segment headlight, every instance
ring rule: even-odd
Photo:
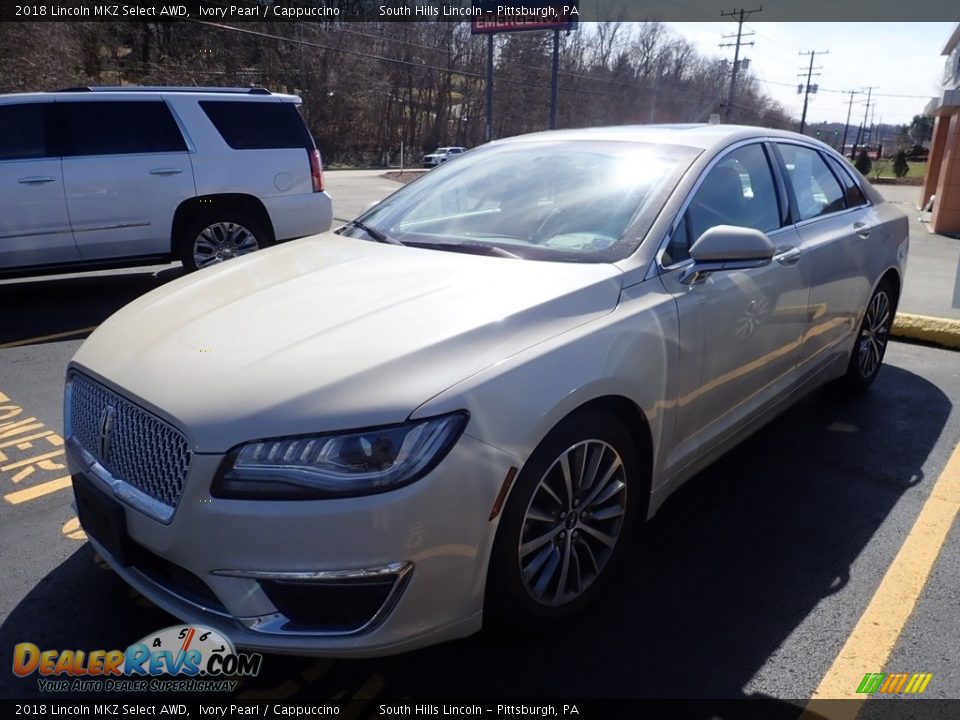
[[[213,496],[222,498],[277,499],[304,499],[360,496],[388,491],[413,482],[426,474],[439,463],[459,437],[467,422],[467,413],[455,413],[392,426],[329,434],[268,439],[249,443],[231,451],[222,464],[211,490]]]

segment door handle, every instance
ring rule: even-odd
[[[793,265],[797,263],[803,253],[802,249],[798,247],[793,247],[775,255],[774,258],[779,264],[787,266]]]
[[[55,178],[51,176],[29,176],[27,177],[19,178],[17,183],[24,184],[41,184],[55,181]]]
[[[152,175],[158,175],[162,176],[178,174],[183,173],[182,169],[176,168],[154,168],[148,172]]]
[[[858,221],[859,222],[855,222],[853,226],[856,233],[861,239],[866,239],[870,236],[871,229],[866,223]]]

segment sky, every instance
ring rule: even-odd
[[[741,48],[741,58],[750,58],[750,68],[768,94],[783,105],[790,116],[800,119],[804,97],[797,93],[798,73],[806,72],[810,58],[799,53],[813,50],[830,52],[815,57],[815,66],[822,66],[821,75],[811,81],[819,84],[819,93],[810,96],[807,123],[846,121],[849,97],[841,91],[861,90],[865,93],[854,96],[851,123],[863,121],[867,86],[874,86],[872,101],[877,101],[873,116],[875,123],[909,124],[914,115],[921,114],[929,99],[940,94],[939,83],[947,59],[941,53],[955,26],[952,22],[908,23],[800,23],[748,22],[744,23],[744,34],[753,31],[755,35],[743,40],[755,42],[754,46]],[[732,42],[736,39],[722,40],[723,35],[736,33],[737,23],[727,22],[666,23],[673,31],[691,41],[702,54],[732,61],[734,49],[717,47],[722,42]]]

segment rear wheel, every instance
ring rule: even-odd
[[[583,412],[566,419],[541,443],[521,472],[503,515],[491,557],[486,612],[496,620],[524,628],[547,628],[565,621],[588,605],[602,590],[616,570],[627,545],[644,490],[641,486],[637,453],[629,433],[615,418],[596,412]]]
[[[895,300],[893,284],[888,280],[884,280],[878,286],[871,297],[859,329],[844,381],[849,388],[856,391],[865,389],[874,381],[880,369],[889,338],[894,316]]]
[[[247,254],[267,246],[270,242],[269,235],[255,219],[240,213],[231,213],[224,216],[205,215],[197,217],[186,224],[180,242],[180,258],[187,270],[192,271]]]

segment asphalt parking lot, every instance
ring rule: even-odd
[[[631,563],[608,594],[574,625],[545,636],[509,636],[494,631],[396,658],[344,661],[267,656],[261,676],[244,682],[239,695],[246,698],[356,698],[373,704],[385,698],[727,698],[762,697],[796,701],[813,695],[857,633],[865,613],[905,615],[883,668],[871,665],[868,647],[854,685],[868,672],[932,672],[925,698],[959,698],[960,608],[955,587],[960,571],[960,539],[955,520],[960,495],[950,458],[960,442],[960,363],[955,352],[894,342],[876,384],[862,397],[842,398],[829,387],[816,392],[683,487],[637,537]],[[179,274],[177,266],[0,283],[0,436],[0,538],[4,557],[0,599],[0,667],[10,668],[12,645],[26,641],[50,648],[119,648],[176,620],[138,596],[98,562],[77,523],[61,459],[63,369],[87,330],[136,296]],[[889,610],[873,602],[899,552],[918,536],[912,529],[933,501],[954,508],[943,544],[922,546],[936,561],[916,600],[896,577],[892,594],[901,601]],[[43,697],[34,679],[22,680],[0,671],[0,697]],[[30,439],[4,440],[4,433],[29,426]],[[340,217],[363,207],[335,212]]]

